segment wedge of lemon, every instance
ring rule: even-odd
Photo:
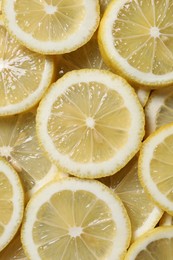
[[[21,179],[26,195],[26,199],[30,197],[33,193],[49,181],[57,177],[58,179],[58,170],[45,156],[37,140],[35,122],[35,110],[14,116],[4,117],[0,117],[0,156],[4,157],[8,160],[18,173]]]
[[[31,51],[19,44],[16,39],[9,35],[4,26],[2,20],[0,20],[0,94],[0,116],[16,114],[27,110],[35,105],[41,98],[47,88],[48,88],[52,81],[54,69],[53,61],[51,57],[47,57]]]
[[[139,150],[144,133],[144,116],[142,107],[134,91],[128,83],[122,78],[110,72],[102,70],[83,69],[70,72],[53,84],[51,88],[40,104],[38,109],[36,123],[37,121],[37,132],[41,143],[51,160],[66,172],[85,178],[93,178],[105,176],[113,174],[125,165],[132,157]]]
[[[153,202],[148,195],[144,190],[141,185],[138,178],[138,165],[137,167],[138,159],[136,155],[125,167],[114,175],[109,177],[99,179],[116,193],[119,196],[123,203],[126,209],[130,219],[132,227],[132,241],[136,240],[140,236],[146,232],[154,228],[159,221],[163,214],[163,211],[158,207]]]
[[[160,127],[166,124],[173,122],[173,87],[171,86],[169,87],[153,91],[149,99],[145,108],[146,122],[146,127],[147,135],[148,135]]]
[[[35,194],[31,199],[27,207],[21,235],[24,250],[29,259],[36,259],[44,260],[49,259],[53,260],[64,259],[81,259],[85,260],[92,259],[107,259],[112,260],[116,258],[122,260],[130,241],[131,235],[130,221],[123,205],[119,198],[107,187],[97,181],[91,181],[73,178],[68,178],[61,181],[49,184]]]
[[[131,246],[127,254],[124,259],[125,260],[147,260],[151,259],[155,260],[157,259],[162,260],[166,259],[167,260],[172,260],[173,233],[173,227],[158,227],[148,232],[137,240]]]
[[[97,28],[99,23],[99,4],[98,0],[63,0],[45,1],[25,0],[25,2],[22,0],[3,0],[2,8],[6,27],[21,43],[36,52],[47,54],[56,54],[69,52],[78,48],[84,44],[90,39]]]
[[[101,21],[99,31],[99,43],[102,54],[106,62],[110,65],[113,70],[117,71],[127,79],[132,82],[137,83],[144,87],[153,88],[160,88],[158,87],[169,85],[173,83],[173,69],[172,65],[173,61],[172,36],[173,31],[172,26],[173,21],[172,12],[172,1],[149,1],[143,0],[139,1],[133,0],[113,0],[109,5]]]
[[[22,221],[24,208],[24,195],[21,183],[19,178],[16,172],[15,171],[4,159],[0,158],[0,250],[1,252],[3,248],[7,246],[7,244],[11,241],[18,229]]]
[[[3,260],[28,260],[28,259],[25,254],[23,249],[22,246],[20,238],[20,231],[13,239],[0,253],[0,259]]]
[[[173,168],[172,158],[173,154],[173,144],[172,146],[173,138],[173,124],[171,123],[160,128],[150,135],[144,142],[140,152],[139,161],[139,178],[143,187],[146,191],[157,204],[164,210],[169,214],[173,215],[173,174],[172,176]]]

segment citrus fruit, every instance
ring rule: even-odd
[[[171,260],[172,258],[172,254],[173,234],[173,227],[159,227],[150,231],[141,237],[132,244],[127,254],[124,259],[125,260],[147,260],[151,259],[156,260],[154,259],[165,260],[163,259]]]
[[[18,174],[21,179],[26,195],[28,198],[37,190],[46,183],[54,178],[58,175],[58,171],[54,165],[45,156],[43,151],[39,145],[36,134],[35,117],[35,110],[28,112],[6,117],[0,117],[0,156],[4,157],[8,160],[18,173]]]
[[[31,51],[19,44],[18,41],[7,32],[3,24],[2,20],[0,20],[0,86],[0,116],[11,115],[25,111],[32,107],[39,102],[45,91],[49,86],[52,81],[54,67],[52,58]]]
[[[144,190],[141,185],[138,178],[138,158],[136,155],[125,167],[118,172],[112,176],[99,179],[110,188],[114,191],[114,193],[118,195],[123,203],[126,209],[131,222],[132,228],[132,241],[135,240],[144,233],[153,228],[154,228],[162,216],[163,212],[160,208],[155,205],[148,195]]]
[[[145,88],[157,88],[169,85],[173,83],[173,70],[172,66],[173,60],[172,37],[173,30],[172,27],[173,20],[172,13],[172,2],[163,0],[159,1],[149,1],[143,0],[139,1],[133,0],[113,0],[107,8],[101,21],[99,29],[99,44],[102,55],[106,62],[113,70],[118,72],[131,82],[139,84]]]
[[[159,222],[159,226],[173,226],[173,216],[172,216],[165,212]]]
[[[139,162],[138,169],[139,167],[139,178],[143,187],[146,191],[157,204],[164,210],[169,214],[173,215],[173,195],[172,197],[173,191],[173,177],[172,173],[173,169],[172,157],[173,153],[173,144],[172,146],[173,138],[173,124],[171,123],[160,128],[150,135],[144,142],[142,146],[140,151]]]
[[[15,36],[21,43],[30,49],[37,52],[47,54],[57,54],[69,52],[78,48],[84,44],[90,39],[97,28],[99,23],[99,4],[98,0],[56,0],[52,1],[48,0],[43,1],[27,0],[4,0],[3,3],[2,8],[5,24],[9,32]]]
[[[52,86],[39,105],[36,119],[37,125],[37,133],[41,144],[53,162],[64,171],[80,177],[89,178],[93,178],[107,176],[113,174],[125,165],[132,157],[139,150],[144,133],[144,116],[142,107],[133,89],[124,79],[105,70],[97,70],[85,69],[83,70],[78,70],[67,73],[55,83]]]
[[[99,0],[100,5],[100,9],[101,15],[103,15],[106,9],[108,4],[111,0]]]
[[[172,106],[173,100],[173,87],[171,86],[169,87],[153,91],[149,99],[145,108],[146,122],[146,127],[147,133],[148,135],[160,127],[166,124],[173,122],[173,104]]]
[[[129,218],[120,199],[105,186],[97,181],[91,180],[85,180],[72,178],[68,178],[57,182],[53,182],[47,185],[35,194],[27,205],[21,236],[23,247],[27,256],[31,259],[39,259],[43,260],[48,259],[54,260],[65,259],[82,259],[86,260],[93,259],[105,259],[114,260],[116,255],[117,259],[123,259],[123,258],[130,241],[131,233]]]
[[[21,183],[19,178],[16,172],[15,171],[4,159],[0,158],[0,213],[1,211],[0,218],[0,250],[1,252],[3,248],[7,246],[7,244],[11,241],[18,229],[21,223],[23,217],[24,205],[24,195]]]

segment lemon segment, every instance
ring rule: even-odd
[[[24,205],[24,196],[22,186],[20,182],[20,180],[17,174],[14,170],[6,161],[1,158],[0,161],[0,199],[1,197],[0,204],[0,212],[1,210],[0,219],[0,251],[9,243],[14,236],[18,229],[21,223],[23,215]]]
[[[158,222],[163,214],[163,211],[158,207],[153,202],[148,195],[144,190],[139,181],[138,176],[138,159],[136,155],[126,166],[114,175],[109,177],[101,178],[100,181],[107,185],[112,190],[119,196],[123,203],[126,209],[130,219],[132,227],[132,241],[136,240],[141,235],[155,227]]]
[[[105,259],[115,259],[116,255],[118,259],[122,259],[129,244],[131,234],[130,223],[126,212],[119,198],[112,193],[106,186],[96,181],[91,181],[72,178],[68,178],[57,182],[53,182],[47,185],[34,195],[27,207],[21,236],[24,249],[27,255],[31,259],[50,259],[54,260],[63,256],[65,260],[78,258],[89,259],[97,259],[101,257]]]
[[[34,106],[41,98],[47,88],[48,88],[52,81],[54,67],[53,65],[53,61],[51,57],[47,57],[31,51],[19,44],[6,30],[4,26],[2,21],[0,21],[0,40],[1,44],[0,51],[0,110],[0,116],[11,115],[25,111]]]
[[[173,235],[173,227],[158,227],[148,232],[141,237],[132,244],[129,249],[127,254],[124,259],[127,260],[135,260],[150,259],[154,259],[165,260],[163,259],[171,260],[172,258]]]
[[[101,21],[99,31],[99,43],[102,54],[106,62],[116,71],[117,71],[130,81],[139,84],[144,87],[157,88],[171,84],[173,81],[173,72],[172,68],[173,56],[173,50],[171,46],[172,38],[172,29],[171,25],[173,21],[171,13],[171,2],[168,3],[164,1],[157,3],[154,1],[144,1],[114,0],[109,5]]]
[[[140,152],[139,163],[139,177],[142,185],[147,192],[158,205],[164,210],[168,213],[172,215],[173,213],[173,204],[172,189],[173,181],[172,172],[173,168],[172,161],[172,156],[173,150],[172,146],[173,138],[173,124],[169,124],[162,127],[157,130],[148,137],[144,142]]]
[[[112,174],[124,166],[127,162],[139,149],[144,132],[144,117],[142,108],[134,91],[123,79],[108,71],[84,69],[86,70],[78,70],[70,72],[53,84],[50,90],[39,105],[37,116],[37,133],[41,143],[50,158],[60,167],[66,172],[86,178],[92,178],[104,176]]]
[[[57,54],[69,52],[78,48],[87,42],[91,38],[99,23],[99,5],[98,0],[65,0],[61,1],[57,0],[52,2],[50,1],[36,1],[22,0],[12,1],[7,0],[3,2],[2,8],[6,26],[11,33],[16,36],[19,41],[30,49],[37,52],[47,54]]]

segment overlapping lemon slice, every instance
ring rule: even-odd
[[[99,29],[99,43],[102,54],[105,60],[113,70],[117,71],[127,79],[132,82],[137,83],[146,88],[160,88],[158,87],[169,85],[173,83],[173,59],[172,38],[173,30],[172,25],[173,21],[172,12],[172,1],[149,1],[143,0],[139,1],[133,0],[113,0],[109,5],[101,21]]]
[[[24,195],[21,183],[19,178],[16,172],[15,171],[4,159],[0,158],[0,250],[1,252],[3,248],[7,246],[7,244],[11,241],[18,229],[21,223],[23,217],[24,205]]]
[[[90,181],[73,178],[68,178],[58,182],[52,182],[36,193],[30,201],[27,207],[21,235],[23,247],[29,259],[45,260],[49,259],[53,260],[64,259],[81,259],[85,260],[94,259],[107,259],[111,260],[118,259],[123,259],[130,241],[131,235],[130,221],[123,205],[119,198],[108,188],[104,185],[94,180]]]
[[[99,13],[99,4],[98,0],[56,0],[52,1],[48,0],[43,1],[27,0],[4,0],[2,6],[5,24],[9,31],[24,45],[36,52],[50,54],[56,54],[69,52],[78,48],[84,44],[90,39],[97,28],[100,20]]]
[[[144,116],[142,107],[132,87],[122,78],[110,72],[102,70],[83,69],[70,72],[53,84],[49,91],[42,100],[39,106],[36,119],[38,136],[42,145],[50,158],[61,168],[65,171],[77,176],[88,178],[93,178],[111,175],[124,166],[132,157],[139,150],[144,133]]]

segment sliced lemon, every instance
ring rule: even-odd
[[[111,0],[99,0],[100,5],[100,9],[101,15],[103,15],[106,9],[108,4]]]
[[[19,44],[16,39],[9,35],[4,26],[2,20],[0,20],[0,94],[0,116],[16,114],[27,110],[35,105],[41,98],[45,91],[49,86],[52,81],[54,68],[53,61],[51,57],[47,57],[31,51]]]
[[[145,108],[146,122],[146,127],[147,133],[148,135],[157,129],[161,126],[165,125],[165,124],[173,122],[173,87],[169,87],[158,90],[153,91],[149,99]]]
[[[108,71],[85,69],[70,72],[53,84],[51,88],[40,104],[38,110],[36,119],[38,136],[42,145],[50,158],[64,171],[80,177],[89,178],[93,178],[105,176],[113,174],[125,165],[132,157],[139,150],[144,133],[144,116],[142,107],[134,91],[128,83],[122,78]]]
[[[173,226],[173,216],[172,216],[165,212],[162,217],[160,221],[159,222],[159,226]]]
[[[124,259],[125,260],[147,260],[151,259],[155,260],[157,259],[162,260],[166,259],[167,260],[172,260],[172,256],[173,238],[173,227],[158,227],[150,231],[141,237],[132,244],[127,254]]]
[[[136,155],[124,168],[114,175],[109,177],[102,178],[101,181],[114,191],[118,195],[122,201],[126,209],[128,214],[131,221],[132,229],[132,240],[135,240],[144,233],[153,228],[154,228],[160,219],[163,213],[163,211],[153,203],[147,194],[142,187],[138,179],[138,166],[137,168],[138,159]]]
[[[23,249],[22,246],[20,238],[20,233],[18,233],[8,245],[8,246],[5,247],[2,251],[1,253],[0,251],[0,259],[3,260],[28,260],[28,259],[25,254]]]
[[[16,172],[15,171],[4,159],[0,158],[0,213],[0,250],[1,252],[3,248],[7,246],[7,244],[11,241],[18,229],[21,223],[23,217],[24,205],[24,195],[21,183],[19,178]]]
[[[139,178],[143,187],[156,203],[164,210],[173,216],[173,174],[172,176],[173,168],[172,158],[173,154],[173,144],[172,146],[173,138],[173,124],[169,124],[160,128],[150,135],[144,142],[142,147],[140,151],[139,162]]]
[[[98,0],[56,0],[52,1],[48,0],[44,1],[26,0],[4,0],[2,7],[5,23],[9,31],[23,44],[32,50],[40,53],[49,54],[57,54],[69,52],[78,48],[84,44],[90,39],[97,28],[99,23],[99,4]]]
[[[110,68],[105,64],[101,55],[100,52],[97,39],[97,34],[96,32],[89,42],[77,50],[67,54],[62,55],[61,57],[57,56],[57,61],[56,72],[57,78],[59,78],[65,74],[67,72],[68,72],[72,70],[88,68],[89,69],[103,69],[110,70]],[[145,90],[135,86],[135,90],[142,105],[145,106],[146,103],[148,99],[150,91],[149,90]]]
[[[117,71],[131,82],[137,83],[144,87],[155,88],[172,84],[173,82],[173,70],[172,66],[173,60],[172,37],[173,30],[172,27],[173,20],[172,13],[172,1],[149,1],[143,0],[139,1],[133,0],[113,0],[109,5],[101,21],[99,31],[99,43],[102,54],[106,62],[110,65],[113,70]]]
[[[13,116],[5,117],[0,117],[0,156],[5,157],[17,171],[20,177],[26,193],[26,197],[30,197],[33,193],[49,181],[58,176],[58,170],[45,156],[37,140],[35,122],[35,111],[31,111],[33,112],[29,112]]]
[[[62,259],[81,259],[85,260],[94,259],[105,259],[114,260],[116,255],[117,259],[123,259],[123,258],[130,241],[131,236],[130,221],[123,205],[119,198],[107,187],[97,181],[91,181],[72,178],[68,178],[58,182],[53,182],[47,185],[34,195],[27,207],[21,235],[23,247],[29,259],[53,260]]]

